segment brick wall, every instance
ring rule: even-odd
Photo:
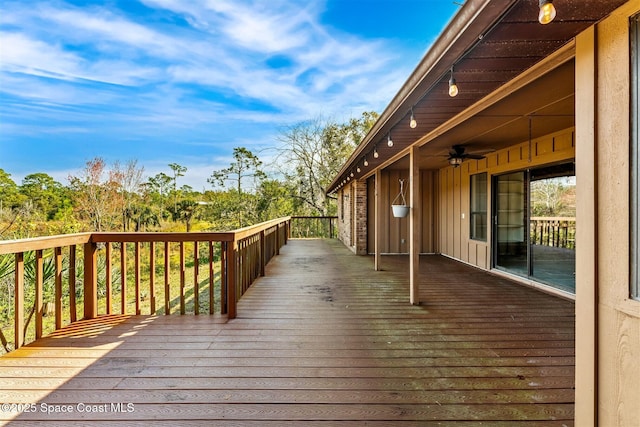
[[[338,238],[356,254],[367,255],[367,188],[366,181],[355,181],[341,189],[338,193]]]

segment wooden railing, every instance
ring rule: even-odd
[[[285,217],[231,232],[211,233],[86,233],[9,241],[0,241],[0,278],[13,287],[13,302],[0,302],[7,311],[12,308],[13,338],[12,347],[0,328],[0,340],[5,351],[21,347],[26,342],[43,336],[46,323],[50,332],[81,319],[92,319],[104,314],[183,314],[220,313],[235,319],[237,302],[257,277],[265,274],[265,266],[288,240],[291,217]]]
[[[576,222],[574,217],[530,217],[530,235],[532,244],[570,249],[575,249],[575,242]]]
[[[336,227],[338,216],[291,216],[291,222],[290,237],[295,238],[337,238],[337,227]]]

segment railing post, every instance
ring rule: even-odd
[[[92,319],[97,317],[97,306],[98,308],[97,298],[97,244],[92,242],[84,243],[84,319]]]
[[[280,225],[278,224],[276,224],[275,239],[276,237],[275,243],[276,255],[279,255],[280,253]]]
[[[227,242],[226,249],[226,268],[227,296],[227,311],[228,319],[234,319],[236,315],[236,241]]]
[[[23,333],[24,325],[24,252],[15,253],[15,284],[14,295],[15,309],[14,332],[14,346],[16,350],[24,345],[24,331]]]
[[[260,247],[259,252],[260,250],[260,275],[261,277],[265,276],[266,253],[266,250],[265,231],[263,230],[261,231],[260,232],[259,243]]]

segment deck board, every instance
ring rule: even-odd
[[[228,322],[221,316],[113,316],[82,322],[0,358],[0,402],[36,403],[35,413],[0,412],[0,420],[11,425],[87,425],[177,425],[272,426],[381,425],[422,426],[573,426],[574,397],[574,304],[441,257],[422,257],[421,306],[408,305],[407,258],[399,256],[383,257],[384,272],[373,272],[371,258],[354,256],[336,241],[292,240],[268,266],[267,276],[258,280],[238,304],[238,318]],[[72,412],[42,413],[54,405],[71,405]],[[81,413],[79,403],[105,408],[104,412]]]

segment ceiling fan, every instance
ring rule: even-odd
[[[449,164],[455,167],[459,166],[466,159],[476,159],[474,160],[484,159],[485,157],[484,155],[475,153],[465,153],[465,147],[461,145],[454,145],[449,152],[448,160]]]

